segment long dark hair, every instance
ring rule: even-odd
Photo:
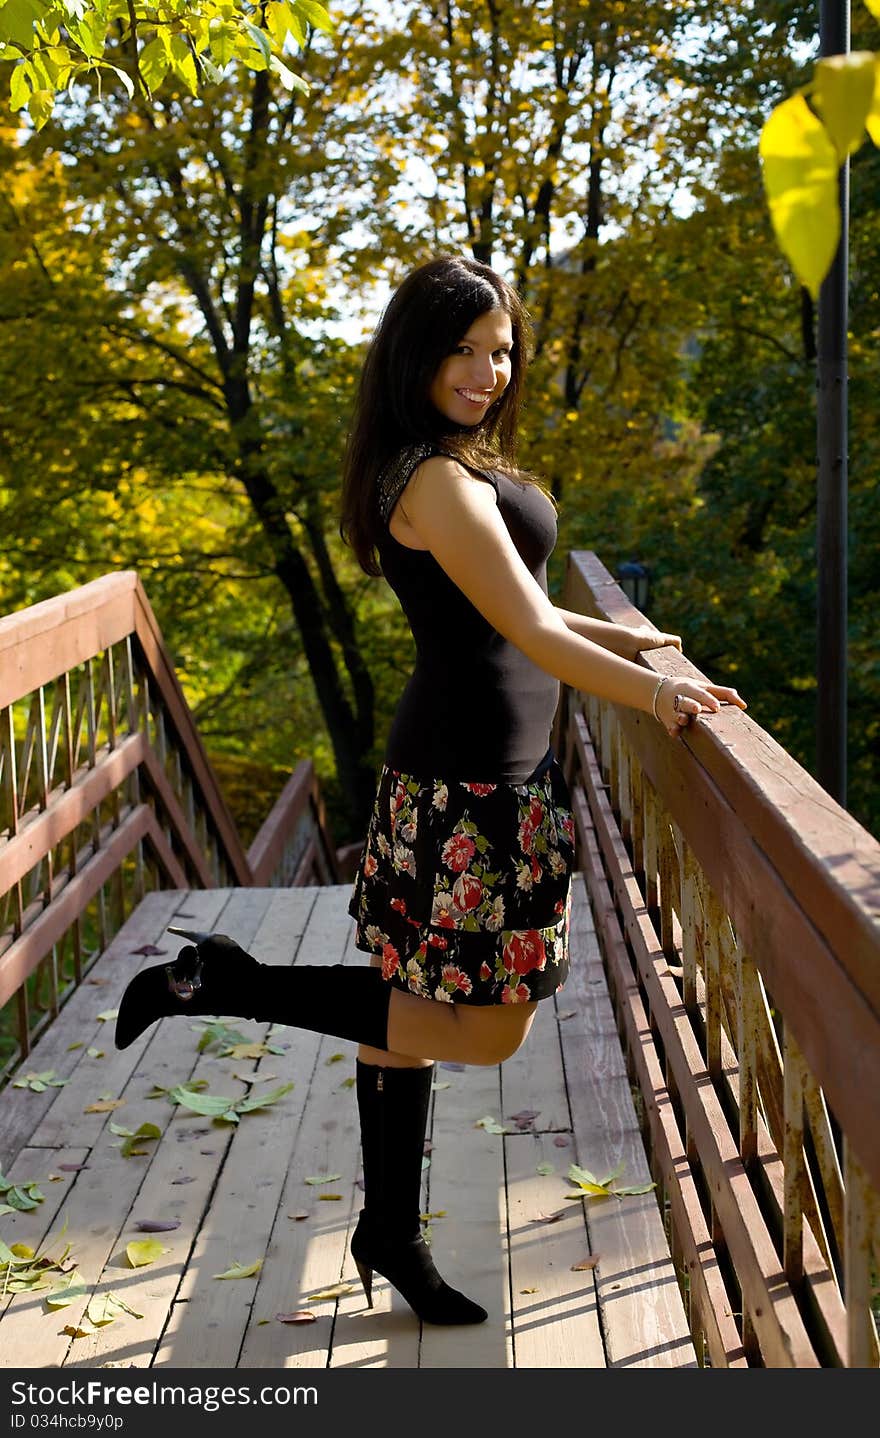
[[[532,335],[530,320],[516,292],[489,266],[465,257],[445,254],[419,266],[406,276],[388,304],[371,341],[361,373],[343,464],[340,534],[352,548],[363,570],[372,576],[382,573],[375,551],[381,524],[376,497],[377,480],[386,466],[406,445],[428,442],[469,464],[515,473],[517,429],[525,371],[531,355]],[[438,369],[478,317],[492,309],[503,309],[510,318],[513,335],[510,382],[502,395],[474,427],[455,426],[430,402],[429,389]]]

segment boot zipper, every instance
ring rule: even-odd
[[[384,1092],[384,1072],[382,1068],[379,1068],[377,1072],[377,1077],[376,1086],[377,1092]]]

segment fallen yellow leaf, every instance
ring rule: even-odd
[[[345,1296],[354,1291],[353,1285],[346,1283],[340,1283],[308,1295],[308,1302],[334,1299]]]
[[[260,1271],[264,1260],[260,1259],[247,1266],[234,1262],[230,1268],[223,1273],[212,1275],[216,1279],[236,1279],[247,1278],[256,1276]]]

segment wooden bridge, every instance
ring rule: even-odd
[[[437,1065],[425,1168],[424,1221],[441,1271],[489,1309],[487,1324],[461,1330],[424,1327],[384,1282],[367,1310],[346,1246],[361,1196],[352,1043],[246,1021],[164,1020],[121,1054],[112,1047],[112,1015],[128,978],[171,944],[167,924],[222,929],[272,963],[364,962],[352,945],[348,876],[330,838],[311,764],[298,767],[248,852],[242,848],[137,576],[121,572],[0,621],[0,1039],[7,1043],[0,1109],[0,1361],[4,1367],[336,1368],[876,1367],[880,1233],[880,847],[749,716],[726,710],[674,744],[646,717],[565,692],[555,738],[573,789],[578,842],[571,981],[539,1014],[523,1050],[497,1069]],[[565,606],[627,623],[640,618],[593,554],[570,555]],[[622,1191],[585,1197],[571,1165]],[[644,658],[658,673],[686,662],[659,652]]]

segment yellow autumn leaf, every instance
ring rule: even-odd
[[[871,14],[876,18],[880,18],[880,0],[865,0],[865,3]]]
[[[874,144],[880,147],[880,59],[875,57],[874,77],[874,88],[872,102],[865,124],[869,135]]]
[[[165,1253],[169,1251],[157,1238],[129,1242],[126,1247],[126,1253],[130,1266],[134,1268],[145,1266],[155,1261]]]
[[[867,117],[872,106],[875,84],[875,58],[872,52],[857,51],[825,58],[817,62],[812,93],[813,102],[834,144],[839,162],[843,163],[847,156],[857,149],[863,140]]]
[[[63,1276],[44,1301],[49,1309],[60,1309],[71,1305],[85,1298],[89,1291],[88,1286],[79,1271],[75,1269]]]
[[[231,1267],[222,1273],[213,1275],[214,1279],[242,1279],[256,1276],[260,1271],[264,1260],[260,1259],[249,1265],[243,1265],[235,1261]]]
[[[809,108],[801,95],[784,101],[774,109],[762,129],[759,148],[772,225],[779,244],[799,280],[815,299],[834,258],[839,242],[841,225],[838,201],[838,161],[835,149],[824,127]]]
[[[125,1301],[112,1292],[95,1295],[88,1304],[86,1312],[86,1321],[97,1327],[106,1326],[113,1322],[123,1313],[139,1319],[144,1316],[130,1307]]]
[[[311,1302],[316,1301],[329,1300],[348,1295],[353,1291],[353,1285],[342,1282],[310,1294],[307,1297],[307,1301]]]
[[[86,1317],[78,1324],[67,1325],[61,1330],[64,1334],[75,1339],[91,1336],[98,1330],[92,1325]]]

